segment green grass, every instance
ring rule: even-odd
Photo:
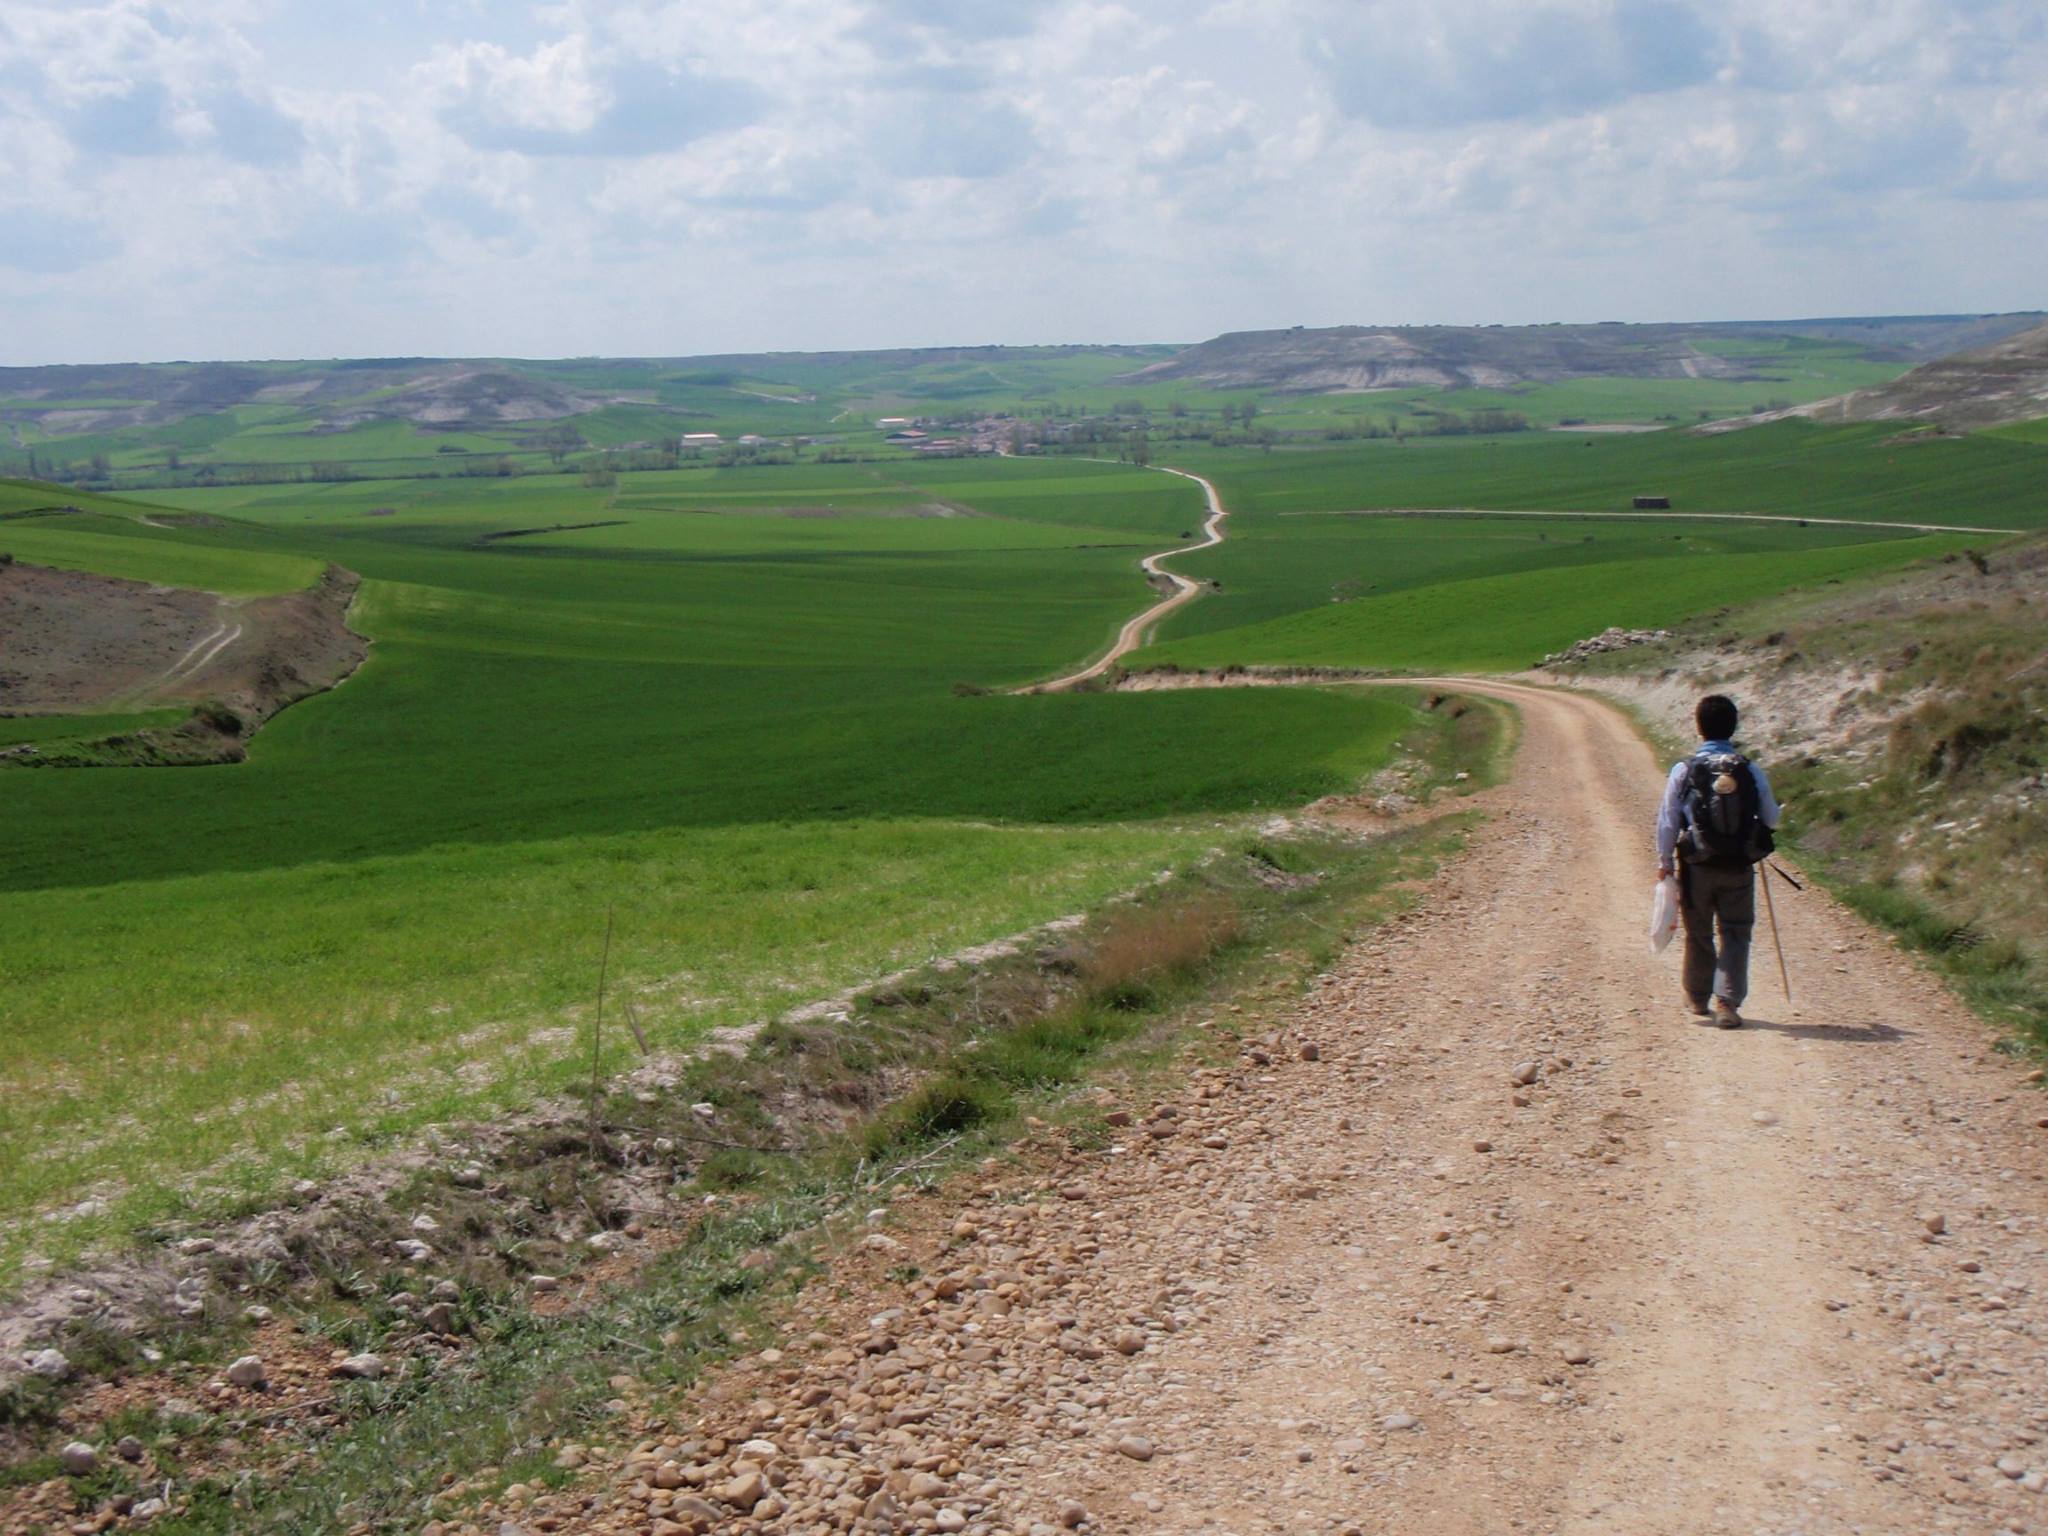
[[[1753,380],[1588,378],[1534,386],[1525,392],[1461,391],[1438,397],[1443,408],[1466,411],[1488,407],[1524,412],[1534,423],[1548,426],[1567,420],[1641,423],[1672,419],[1688,425],[1702,416],[1722,417],[1748,415],[1757,405],[1780,401],[1801,404],[1889,381],[1901,372],[1897,363],[1870,361],[1851,348],[1834,348],[1793,356],[1780,352],[1774,359],[1756,358],[1767,374]]]
[[[1733,351],[1759,375],[1754,379],[1594,377],[1535,384],[1515,389],[1440,390],[1425,388],[1378,391],[1366,396],[1267,397],[1265,423],[1294,431],[1366,422],[1379,427],[1395,417],[1404,431],[1425,431],[1432,413],[1501,410],[1522,414],[1535,428],[1550,427],[1567,420],[1601,423],[1670,423],[1690,425],[1701,419],[1743,416],[1763,405],[1804,403],[1889,381],[1903,370],[1897,362],[1875,361],[1853,344],[1812,342],[1782,338],[1756,338],[1727,343],[1697,342],[1702,351]]]
[[[432,460],[459,451],[465,454],[500,454],[520,448],[520,439],[508,433],[427,432],[405,421],[372,421],[334,433],[306,431],[302,420],[288,419],[253,425],[209,443],[204,459],[216,462],[263,464],[330,462],[353,465],[398,460]]]
[[[1177,385],[1133,388],[1115,383],[1115,376],[1172,354],[1170,347],[1008,348],[956,359],[899,353],[780,355],[734,359],[521,361],[508,366],[566,388],[637,397],[598,405],[563,419],[589,446],[577,453],[661,442],[687,433],[716,432],[730,442],[750,433],[774,439],[825,434],[871,453],[881,448],[880,416],[1038,409],[1056,399],[1073,409],[1105,410],[1111,403],[1141,396],[1163,413],[1171,400],[1202,400],[1204,392]],[[315,463],[338,464],[357,474],[459,474],[467,455],[509,456],[526,471],[547,471],[551,463],[538,438],[556,422],[489,424],[474,432],[425,429],[405,420],[372,420],[335,432],[324,423],[338,406],[366,407],[400,392],[394,384],[335,397],[331,403],[246,403],[172,422],[87,430],[47,429],[31,415],[18,429],[23,445],[37,447],[45,463],[82,466],[102,454],[126,485],[156,485],[208,465],[229,478],[244,468],[303,471]],[[314,384],[335,364],[239,365]],[[176,367],[157,370],[168,383],[176,379]],[[54,402],[21,402],[17,411]]]
[[[1215,389],[1180,381],[1126,380],[1124,376],[1173,356],[1174,346],[1058,347],[660,359],[474,360],[585,395],[581,407],[557,422],[476,422],[469,431],[422,427],[405,420],[369,420],[335,430],[335,418],[392,400],[420,382],[420,370],[405,365],[363,371],[346,362],[236,365],[181,365],[105,371],[111,392],[62,403],[64,409],[116,408],[213,397],[244,402],[174,421],[94,427],[42,418],[58,401],[0,402],[13,418],[22,450],[9,465],[26,465],[27,451],[84,475],[99,456],[126,489],[190,483],[199,471],[216,476],[308,475],[316,464],[356,475],[458,475],[471,456],[506,457],[525,472],[548,471],[547,435],[566,426],[581,440],[575,454],[662,444],[688,433],[717,432],[730,443],[752,433],[777,441],[821,436],[862,453],[886,453],[877,423],[883,416],[926,416],[945,422],[996,414],[1084,420],[1141,409],[1157,441],[1218,429],[1224,410],[1257,404],[1262,429],[1315,436],[1396,425],[1404,432],[1428,431],[1446,414],[1509,410],[1542,427],[1564,420],[1685,423],[1831,395],[1896,376],[1899,363],[1875,359],[1861,342],[1733,333],[1696,339],[1701,349],[1729,354],[1756,375],[1746,380],[1590,378],[1504,390],[1401,389],[1358,395],[1284,395],[1253,388]],[[312,388],[265,401],[248,398],[251,385]]]
[[[1993,936],[1946,911],[1922,893],[1889,882],[1853,881],[1833,883],[1836,893],[1870,923],[1893,932],[1983,1017],[2013,1032],[2034,1054],[2048,1053],[2048,968],[2037,946],[2029,948],[2010,936]],[[1999,874],[2009,877],[2025,866],[2008,863]]]
[[[238,596],[268,594],[302,588],[317,580],[324,565],[320,559],[263,547],[261,541],[234,543],[193,537],[189,530],[144,521],[151,509],[132,506],[120,515],[90,509],[78,515],[27,516],[0,521],[0,552],[29,563]]]
[[[1135,555],[1197,510],[1187,482],[1108,465],[929,465],[884,490],[902,503],[957,502],[973,516],[805,519],[763,514],[876,482],[856,469],[675,473],[647,490],[719,510],[632,509],[626,527],[477,544],[486,532],[596,520],[601,496],[568,479],[490,483],[420,482],[223,494],[207,520],[159,529],[116,515],[0,522],[0,537],[70,538],[74,562],[154,577],[310,572],[331,558],[365,574],[352,621],[374,641],[369,660],[344,687],[284,711],[231,769],[0,772],[0,1064],[0,1271],[184,1213],[214,1210],[428,1122],[529,1098],[588,1069],[574,1027],[593,982],[603,908],[616,905],[615,985],[637,999],[657,1048],[1084,905],[1208,847],[1220,823],[1353,785],[1379,767],[1414,716],[1398,699],[1319,691],[1105,697],[958,696],[954,684],[1023,682],[1098,649],[1145,596]],[[90,1215],[47,1219],[90,1198]]]
[[[1916,536],[1898,529],[1801,524],[1799,518],[1951,523],[2020,530],[2048,523],[2048,445],[1992,439],[1898,439],[1889,430],[1790,423],[1721,435],[1560,436],[1551,434],[1375,442],[1267,453],[1175,453],[1174,463],[1211,476],[1232,512],[1228,543],[1181,558],[1175,568],[1221,589],[1173,615],[1137,662],[1311,664],[1402,670],[1518,667],[1608,626],[1661,627],[1725,605],[1911,563],[1927,554],[1996,543],[1998,535]],[[1676,512],[1768,514],[1791,522],[1708,521],[1631,516],[1594,518],[1391,517],[1353,514],[1412,509],[1625,513],[1637,492],[1670,495]]]
[[[679,830],[548,841],[0,896],[5,1029],[0,1058],[1,1209],[17,1215],[98,1195],[106,1209],[55,1227],[11,1226],[0,1251],[68,1246],[190,1210],[217,1209],[289,1175],[318,1172],[413,1126],[527,1100],[587,1073],[589,1042],[575,1027],[593,992],[606,909],[614,908],[613,997],[630,999],[657,1050],[679,1047],[708,1027],[743,1022],[886,970],[1091,904],[1176,860],[1191,840],[1173,824],[1099,828],[992,827],[924,819]]]
[[[1201,667],[1235,664],[1338,666],[1397,671],[1516,670],[1605,627],[1663,627],[1745,597],[1853,576],[1966,546],[1968,541],[1951,536],[1888,540],[1792,552],[1694,554],[1683,558],[1624,559],[1561,570],[1540,569],[1504,575],[1480,575],[1405,588],[1146,649],[1138,660]]]
[[[124,519],[134,519],[144,510],[135,502],[36,481],[0,478],[0,527],[23,515],[64,511],[97,512]]]
[[[1528,433],[1494,437],[1378,441],[1256,455],[1178,452],[1161,460],[1205,473],[1213,471],[1232,513],[1258,519],[1293,512],[1385,508],[1460,508],[1625,511],[1636,493],[1667,494],[1678,511],[1741,512],[1977,525],[2022,530],[2048,523],[2048,445],[2000,435],[1902,438],[1885,425],[1838,427],[1788,422],[1704,437],[1682,432],[1618,435]]]
[[[746,1060],[721,1057],[692,1067],[678,1095],[717,1102],[722,1124],[760,1124],[795,1083],[816,1092],[916,1082],[864,1122],[793,1157],[721,1153],[696,1168],[698,1190],[746,1187],[747,1197],[710,1206],[623,1283],[595,1289],[567,1311],[549,1317],[483,1287],[464,1296],[476,1340],[448,1370],[420,1370],[339,1405],[338,1422],[322,1423],[318,1457],[271,1462],[230,1492],[225,1475],[200,1476],[191,1487],[192,1506],[163,1519],[178,1534],[324,1530],[346,1523],[412,1527],[431,1515],[458,1524],[475,1500],[515,1481],[556,1486],[551,1450],[566,1439],[590,1440],[625,1375],[658,1399],[733,1352],[762,1348],[801,1315],[801,1288],[828,1249],[888,1197],[1002,1158],[1028,1115],[1053,1120],[1076,1145],[1099,1144],[1107,1132],[1097,1102],[1062,1090],[1094,1077],[1129,1101],[1172,1090],[1192,1062],[1223,1060],[1235,1041],[1233,1023],[1197,1034],[1194,1019],[1303,988],[1339,947],[1408,905],[1412,884],[1458,847],[1462,817],[1367,842],[1309,837],[1272,845],[1236,840],[1218,857],[1079,936],[1091,948],[1134,926],[1174,936],[1183,962],[1138,1008],[1104,1008],[1089,992],[1066,997],[1028,955],[977,974],[931,975],[910,1006],[861,1006],[856,1028],[826,1037],[797,1027],[767,1031]],[[521,1274],[531,1245],[508,1240],[525,1212],[518,1188],[462,1220],[438,1204],[444,1229],[482,1229]],[[1281,890],[1243,874],[1245,859],[1275,857],[1316,880]],[[363,1311],[334,1318],[328,1338],[374,1348]],[[222,1433],[222,1419],[177,1429]],[[1192,914],[1206,930],[1182,939]],[[154,1418],[140,1432],[163,1436]]]
[[[1713,599],[1712,578],[1697,561],[1738,554],[1797,554],[1890,542],[1897,537],[1881,531],[1763,524],[1519,518],[1299,515],[1274,518],[1234,518],[1225,545],[1181,558],[1174,567],[1188,575],[1220,583],[1220,590],[1180,609],[1161,627],[1164,640],[1181,640],[1261,623],[1299,612],[1367,601],[1424,588],[1445,589],[1481,577],[1529,575],[1534,588],[1576,589],[1583,580],[1599,581],[1598,568],[1622,562],[1660,562],[1655,598],[1677,602],[1696,581],[1708,588],[1699,595]]]
[[[29,743],[45,743],[82,740],[99,740],[111,735],[176,725],[191,712],[184,707],[167,707],[139,712],[0,717],[0,747]]]
[[[0,1216],[0,1270],[182,1212],[209,1209],[432,1120],[558,1088],[579,1070],[573,1036],[604,905],[620,918],[616,973],[664,1047],[930,953],[1044,920],[1193,855],[1244,818],[1353,786],[1384,764],[1416,719],[1407,702],[1370,690],[1311,689],[1024,697],[998,692],[1096,654],[1146,598],[1135,560],[1199,524],[1201,496],[1189,481],[1114,464],[1055,459],[680,469],[591,488],[572,475],[163,492],[159,511],[57,492],[82,515],[4,517],[49,503],[48,488],[0,485],[0,550],[156,580],[256,592],[304,582],[330,559],[364,574],[353,622],[375,643],[347,685],[280,714],[231,769],[0,773]],[[1838,515],[2039,516],[2042,447],[2012,440],[1898,447],[1867,431],[1793,427],[1712,439],[1523,437],[1191,456],[1232,506],[1231,542],[1181,565],[1223,587],[1187,609],[1140,661],[1308,663],[1392,670],[1513,668],[1609,624],[1661,625],[1747,595],[1815,588],[1971,542],[1790,525],[1337,517],[1327,513],[1383,505],[1611,507],[1648,482],[1689,506],[1812,507]],[[90,1217],[43,1219],[88,1197],[107,1202]]]

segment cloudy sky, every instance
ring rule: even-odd
[[[0,0],[0,363],[416,353],[550,356],[1006,342],[1195,340],[1222,330],[1298,324],[1728,318],[2048,307],[2048,7],[2039,0],[758,0],[159,0]]]

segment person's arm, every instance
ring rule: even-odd
[[[1682,799],[1686,765],[1682,762],[1675,765],[1667,779],[1655,826],[1655,846],[1659,878],[1672,874],[1675,863],[1675,850],[1680,829]]]
[[[1758,795],[1760,819],[1765,827],[1775,830],[1780,826],[1781,808],[1775,798],[1766,773],[1758,763],[1751,762],[1750,767]]]

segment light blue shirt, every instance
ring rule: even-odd
[[[1656,823],[1655,838],[1659,867],[1671,867],[1674,862],[1674,851],[1682,829],[1682,802],[1692,759],[1688,758],[1674,765],[1669,775]],[[1779,827],[1781,813],[1764,770],[1753,760],[1749,766],[1754,777],[1759,798],[1759,816],[1765,827],[1775,830]],[[1731,742],[1710,739],[1702,743],[1695,755],[1736,752]]]

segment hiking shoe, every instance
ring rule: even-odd
[[[1687,1004],[1691,1013],[1700,1017],[1707,1017],[1710,1013],[1708,1002],[1704,999],[1688,997]]]
[[[1744,1021],[1735,1006],[1723,999],[1717,997],[1713,1001],[1711,1007],[1712,1016],[1717,1026],[1724,1029],[1737,1029],[1743,1026]]]

